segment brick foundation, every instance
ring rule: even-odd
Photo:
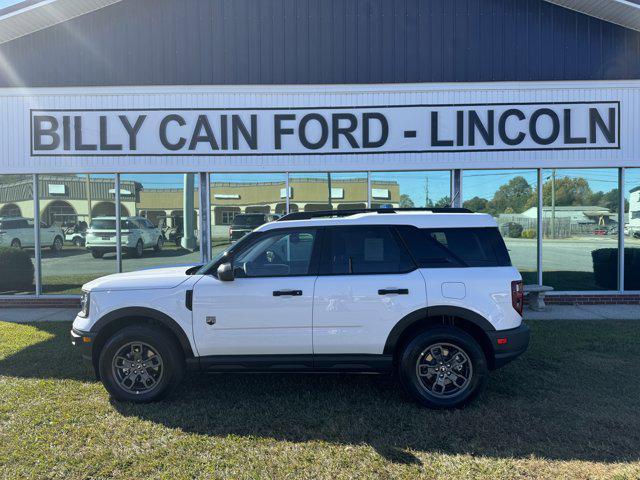
[[[545,297],[545,303],[552,305],[600,305],[615,304],[640,305],[640,294],[591,294],[551,295],[547,294]],[[0,299],[0,308],[61,308],[80,308],[79,298],[66,298],[42,297],[37,299],[33,298],[12,298]],[[528,302],[525,296],[525,303],[529,303]]]
[[[545,303],[549,305],[600,305],[615,304],[636,305],[640,305],[640,294],[591,294],[551,295],[547,294],[545,297]],[[528,302],[525,296],[525,303],[529,303]]]
[[[0,299],[0,308],[76,308],[80,309],[80,303],[79,298],[66,298],[44,297],[39,298],[20,298]]]

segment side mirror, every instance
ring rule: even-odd
[[[223,263],[218,266],[217,272],[217,276],[220,281],[234,281],[234,275],[233,268],[231,263]]]

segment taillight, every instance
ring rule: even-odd
[[[518,312],[518,314],[522,315],[523,309],[524,297],[523,284],[521,280],[519,281],[511,281],[511,289],[512,305],[514,309]]]
[[[231,228],[230,226],[228,232],[230,237],[231,236],[233,232],[232,226]]]

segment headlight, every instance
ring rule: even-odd
[[[89,314],[90,304],[90,292],[86,291],[82,291],[82,293],[80,301],[81,307],[80,316],[87,318]]]

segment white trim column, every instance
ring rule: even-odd
[[[367,208],[371,210],[372,190],[371,177],[371,173],[372,172],[368,171],[366,172],[367,176]]]
[[[41,255],[40,225],[39,180],[39,176],[35,173],[32,178],[33,202],[33,209],[34,213],[33,217],[34,229],[34,257],[35,263],[34,267],[35,287],[35,293],[36,297],[42,295]]]
[[[120,174],[116,172],[115,177],[115,210],[116,242],[116,268],[117,273],[122,273],[122,256],[121,233],[121,197]]]
[[[455,169],[451,171],[451,186],[450,193],[451,197],[450,204],[451,207],[458,208],[462,207],[462,169]]]
[[[285,172],[285,214],[289,214],[290,212],[290,189],[289,176],[289,172]]]
[[[542,249],[543,227],[543,188],[542,169],[537,169],[537,233],[536,237],[537,241],[536,243],[537,251],[537,281],[538,285],[543,285],[542,256]]]
[[[618,228],[618,290],[620,293],[624,292],[625,276],[624,266],[625,264],[625,238],[624,234],[625,214],[625,168],[618,168],[619,199]]]
[[[208,173],[199,173],[199,220],[200,242],[200,258],[202,263],[208,262],[211,257],[211,223],[210,216],[211,210],[210,201],[210,182]]]

